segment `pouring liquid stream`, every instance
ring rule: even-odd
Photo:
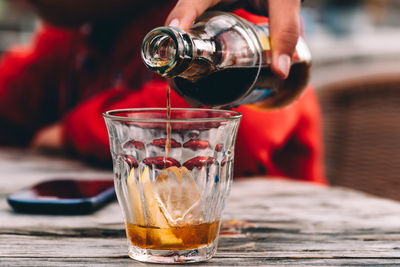
[[[164,160],[164,164],[166,164],[166,160],[168,156],[171,146],[171,130],[172,130],[170,121],[171,117],[171,109],[170,92],[170,88],[168,85],[167,90],[167,102],[166,106],[167,118],[166,130],[167,136],[165,147],[165,153]]]

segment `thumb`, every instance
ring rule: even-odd
[[[196,18],[197,18],[209,8],[214,6],[221,1],[219,0],[179,0],[175,6],[170,13],[165,23],[167,25],[181,28],[183,30],[188,31],[192,25]]]
[[[272,62],[271,69],[277,76],[283,79],[288,77],[291,64],[291,59],[295,50],[299,35],[299,26],[300,0],[287,0],[283,1],[277,0],[270,0],[269,3],[270,30],[272,53]]]

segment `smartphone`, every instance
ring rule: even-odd
[[[104,179],[92,180],[60,179],[41,182],[29,188],[23,189],[8,196],[7,201],[16,212],[43,214],[86,214],[94,212],[116,198],[113,181]]]

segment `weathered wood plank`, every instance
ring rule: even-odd
[[[239,180],[234,182],[224,217],[225,220],[235,220],[226,225],[225,233],[231,231],[235,235],[223,235],[215,258],[204,266],[336,266],[340,265],[385,266],[400,265],[400,203],[341,188],[335,188],[278,179],[263,179]],[[14,213],[5,201],[5,195],[42,180],[57,177],[83,177],[104,178],[113,176],[110,171],[97,170],[75,161],[23,152],[18,150],[0,150],[0,266],[51,266],[126,265],[145,266],[127,258],[127,248],[121,213],[116,201],[92,215],[65,216],[29,215]]]
[[[217,256],[208,261],[198,264],[188,264],[178,265],[183,267],[204,266],[213,266],[217,267],[224,266],[268,266],[272,267],[277,266],[373,266],[373,267],[377,266],[381,267],[386,266],[398,266],[400,259],[398,258],[382,258],[378,257],[366,258],[358,258],[354,257],[348,258],[333,258],[329,257],[301,258],[274,257],[254,258],[249,257],[243,258],[239,257],[233,258],[221,258]],[[76,267],[97,266],[159,266],[161,265],[147,264],[134,261],[126,257],[122,258],[116,257],[106,258],[102,257],[96,258],[90,258],[86,257],[80,258],[34,258],[18,258],[18,262],[13,258],[2,258],[1,261],[2,266],[29,266],[33,267],[62,266],[72,266]]]
[[[341,235],[328,237],[323,235],[311,235],[300,238],[295,234],[287,234],[275,233],[263,238],[258,235],[251,234],[247,234],[242,238],[221,238],[218,247],[218,255],[225,257],[309,257],[374,257],[396,257],[400,258],[400,240],[398,236],[393,238],[396,241],[378,240],[360,241],[359,239]],[[116,255],[122,256],[127,254],[127,242],[125,237],[118,238],[100,237],[70,237],[48,236],[4,235],[0,235],[0,259],[4,257],[14,257],[18,256],[25,257],[49,257],[49,255],[56,257],[112,257]],[[29,245],[29,251],[22,244]]]

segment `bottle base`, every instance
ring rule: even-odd
[[[144,249],[140,248],[133,245],[129,243],[129,257],[135,260],[143,262],[154,263],[170,264],[185,263],[189,263],[200,262],[208,260],[213,257],[216,251],[216,242],[215,242],[208,246],[203,246],[195,249],[181,250],[166,250]]]

